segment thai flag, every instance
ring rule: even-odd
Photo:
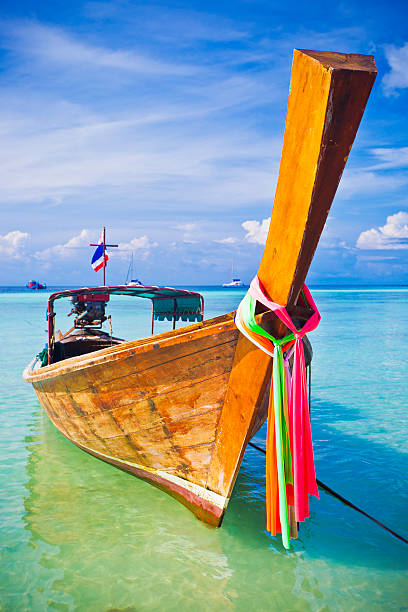
[[[109,258],[106,252],[104,254],[103,243],[103,231],[102,231],[97,247],[92,258],[91,264],[95,272],[99,271],[99,270],[105,266]]]

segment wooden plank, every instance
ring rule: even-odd
[[[178,360],[169,368],[167,351],[177,347],[171,347],[163,352],[164,363],[161,368],[157,363],[153,370],[158,370],[155,379],[168,390],[161,389],[149,398],[149,380],[141,382],[130,377],[121,378],[126,383],[119,394],[115,384],[116,378],[111,374],[111,384],[102,383],[103,392],[96,386],[85,391],[69,393],[69,384],[71,380],[75,389],[76,370],[70,375],[49,379],[49,386],[61,387],[61,377],[64,383],[58,393],[42,394],[47,397],[47,410],[56,426],[70,439],[76,443],[124,461],[130,461],[157,469],[164,469],[198,484],[205,485],[213,445],[227,387],[234,351],[228,349],[225,355],[217,350],[215,359],[213,348],[205,340],[206,351],[199,351],[199,362],[195,353]],[[193,381],[183,384],[172,384],[173,379],[192,370],[195,372]],[[96,381],[91,367],[81,372],[81,379],[85,373]],[[208,365],[202,372],[197,365],[203,357]],[[111,368],[120,369],[119,361],[111,362]],[[138,357],[133,355],[134,369],[138,369]],[[34,384],[38,389],[46,384],[43,380]],[[93,405],[92,413],[86,412]]]
[[[294,54],[286,123],[280,170],[268,236],[258,275],[271,300],[284,305],[294,305],[304,282],[328,214],[376,75],[374,57],[368,56],[298,50]]]
[[[294,306],[310,265],[370,92],[376,73],[373,57],[302,51],[295,50],[283,148],[278,183],[268,236],[258,275],[270,298],[281,304]],[[264,417],[266,407],[261,405],[270,359],[258,349],[250,350],[248,341],[240,335],[210,467],[208,487],[221,494],[230,495],[251,430],[255,430]],[[273,335],[284,334],[286,330],[273,317],[270,322]],[[292,521],[292,533],[295,534],[296,526]]]
[[[220,494],[229,497],[233,487],[252,427],[262,403],[271,373],[271,358],[253,345],[247,338],[240,334],[219,425],[209,472],[207,487]]]
[[[211,343],[193,342],[187,354],[181,351],[179,347],[170,347],[161,351],[151,351],[151,361],[148,354],[136,355],[121,362],[116,367],[106,368],[98,366],[90,373],[88,387],[94,387],[97,391],[103,405],[131,405],[135,401],[173,393],[230,372],[238,334],[235,329],[234,333],[221,338],[214,337]],[[81,393],[90,392],[86,389],[74,395],[79,397]],[[156,359],[160,356],[161,360]]]
[[[28,367],[23,374],[24,379],[33,384],[42,380],[48,381],[51,377],[63,376],[98,364],[105,365],[109,362],[120,361],[135,354],[140,355],[146,352],[150,353],[149,358],[152,359],[152,350],[160,352],[165,348],[175,345],[185,346],[186,350],[190,350],[189,343],[207,338],[212,342],[211,338],[220,333],[230,332],[237,333],[234,323],[234,312],[232,312],[206,321],[172,331],[138,340],[130,341],[76,357],[70,358],[42,368],[33,370]]]

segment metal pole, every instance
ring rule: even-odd
[[[47,313],[48,325],[48,365],[52,364],[53,359],[54,339],[54,318],[55,316],[53,308],[53,305],[49,300],[48,305]]]
[[[103,229],[103,286],[106,286],[105,279],[105,270],[106,266],[105,255],[105,251],[106,247],[105,245],[106,241],[105,236],[106,232],[106,228],[104,226]]]
[[[106,244],[106,229],[107,228],[103,227],[102,232],[102,237],[103,259],[103,266],[102,264],[103,272],[103,286],[106,286],[106,272],[105,270],[106,266],[105,255],[106,251],[106,247],[117,247],[120,245],[116,244]],[[90,246],[94,246],[98,247],[102,244],[100,243],[90,243]]]

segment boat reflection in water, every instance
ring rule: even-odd
[[[38,594],[37,609],[56,603],[73,610],[79,605],[81,609],[166,609],[171,582],[171,601],[181,601],[187,610],[198,600],[215,609],[232,610],[240,588],[241,572],[247,571],[236,554],[238,542],[241,552],[248,542],[249,549],[258,560],[261,552],[270,556],[272,543],[264,537],[264,481],[262,470],[249,470],[243,466],[231,504],[231,511],[225,530],[210,530],[173,499],[145,483],[88,456],[72,445],[55,429],[44,413],[38,412],[32,435],[26,437],[28,457],[24,522],[37,558],[32,568],[34,585],[38,574],[41,585],[47,584],[44,591]]]

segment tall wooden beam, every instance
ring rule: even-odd
[[[323,228],[376,75],[374,59],[370,56],[295,50],[294,55],[283,148],[278,182],[268,237],[258,274],[265,289],[274,302],[293,307],[304,282]],[[251,432],[253,420],[262,401],[264,386],[259,382],[264,380],[271,363],[270,357],[259,350],[241,334],[239,338],[210,466],[207,487],[229,498]],[[269,321],[270,331],[276,336],[287,334],[285,326],[274,317]]]
[[[268,236],[258,275],[271,300],[283,305],[294,306],[303,285],[335,194],[376,76],[376,66],[372,56],[301,50],[294,50],[293,61],[284,140],[278,181]]]

